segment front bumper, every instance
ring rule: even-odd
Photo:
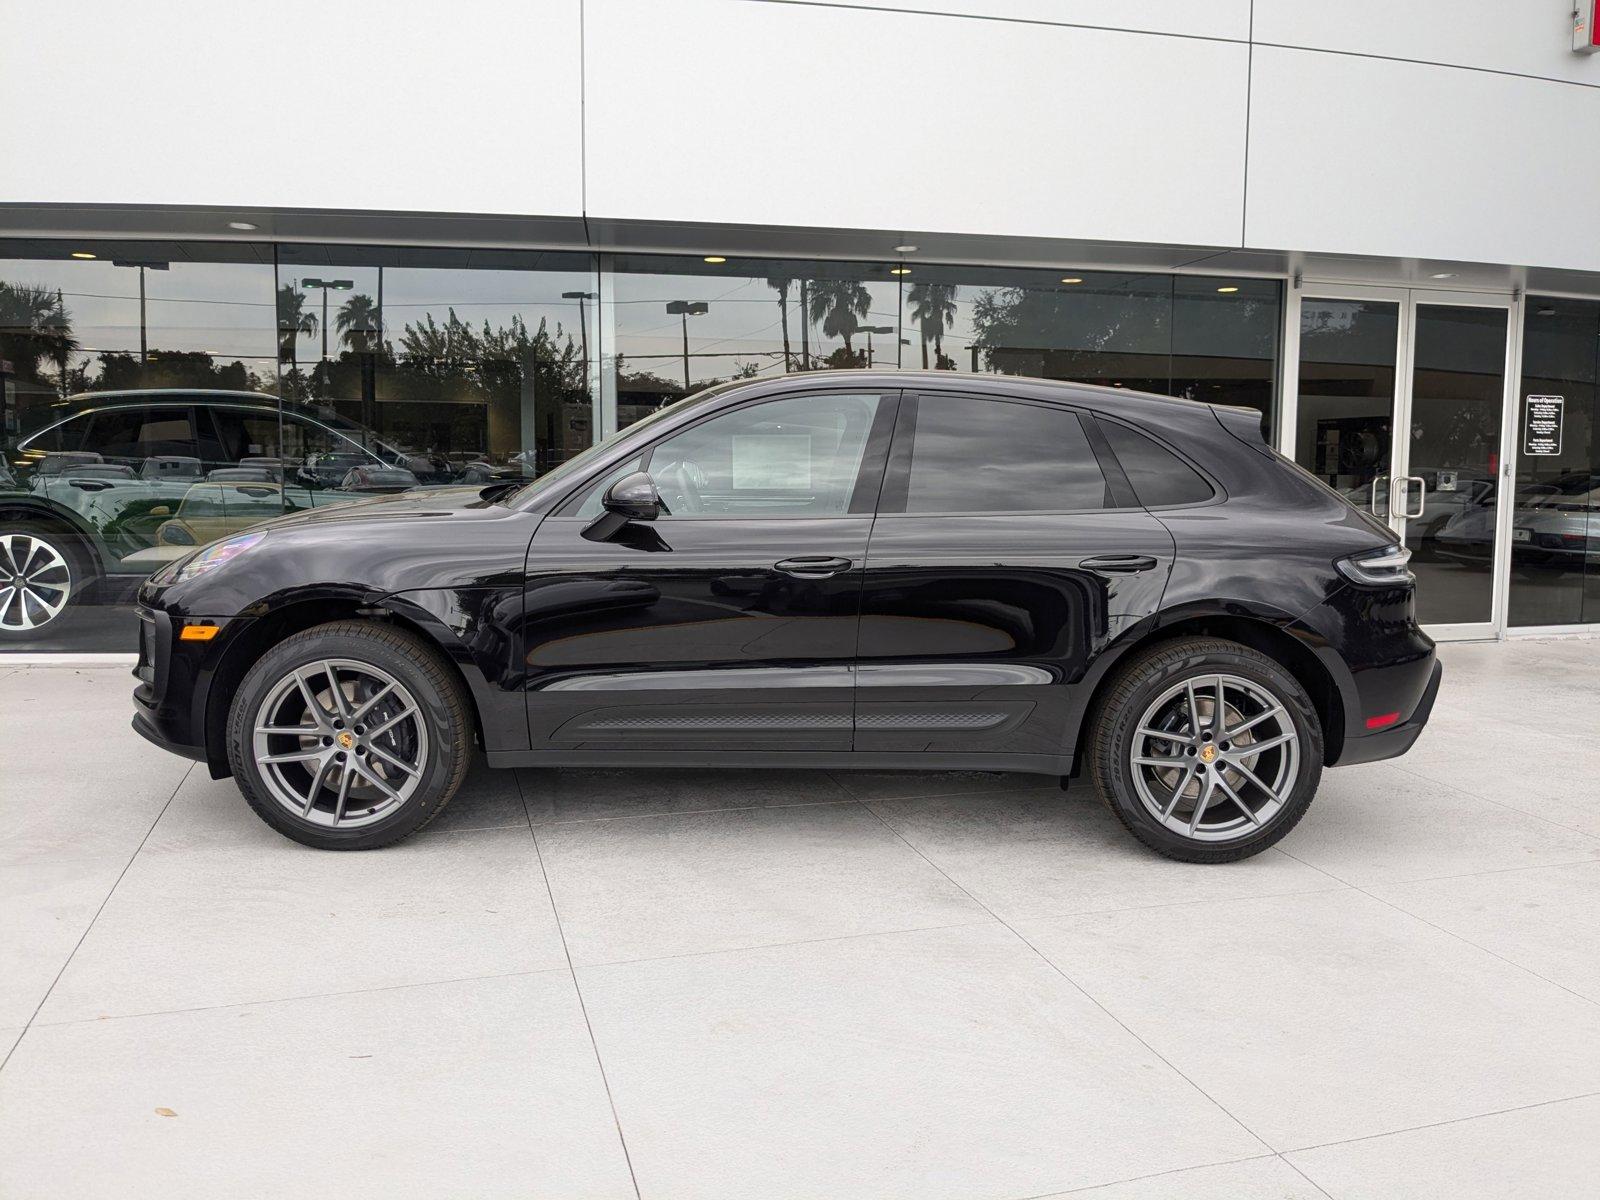
[[[136,610],[139,626],[138,660],[132,673],[138,682],[132,697],[134,708],[132,727],[141,737],[172,753],[201,762],[208,761],[206,742],[206,702],[215,666],[228,642],[247,621],[240,619],[207,621],[222,626],[220,634],[209,641],[183,641],[177,632],[184,623],[159,607],[140,605]]]

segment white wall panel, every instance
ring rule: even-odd
[[[1254,37],[1259,42],[1417,60],[1600,84],[1600,56],[1575,55],[1570,49],[1572,0],[1341,0],[1337,3],[1310,3],[1305,0],[1255,0]]]
[[[1230,42],[822,6],[698,0],[666,5],[626,0],[590,0],[586,12],[587,204],[591,215],[607,217],[944,231],[1231,245],[1240,238],[1248,47]]]
[[[1251,0],[800,0],[807,3],[936,12],[1000,18],[1243,40],[1249,37]]]
[[[1455,68],[1256,46],[1252,95],[1246,244],[1255,247],[1382,256],[1415,257],[1600,270],[1600,240],[1594,233],[1594,197],[1600,193],[1600,160],[1587,149],[1600,122],[1600,89]]]
[[[86,0],[76,4],[6,3],[0,55],[0,201],[356,208],[563,215],[582,212],[579,0],[483,0],[443,7],[435,0],[392,0],[376,6],[297,0],[232,5],[209,0]]]

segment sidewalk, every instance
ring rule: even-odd
[[[0,1196],[30,1198],[354,1196],[1017,1199],[1073,1193],[1116,1198],[1578,1195],[1600,1174],[1600,639],[1445,646],[1446,682],[1429,731],[1405,759],[1329,772],[1308,817],[1274,851],[1229,867],[1177,865],[1141,850],[1085,788],[1022,775],[650,772],[477,770],[444,816],[412,841],[379,853],[323,854],[279,838],[250,812],[232,784],[143,743],[128,727],[132,682],[125,669],[0,669],[0,1055]]]

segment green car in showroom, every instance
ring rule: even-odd
[[[0,461],[0,639],[15,640],[38,634],[61,616],[71,599],[98,585],[133,583],[198,545],[288,512],[348,502],[374,492],[395,491],[397,478],[417,484],[452,482],[458,472],[440,460],[413,456],[377,440],[369,430],[327,412],[289,403],[261,393],[177,389],[92,393],[58,402],[48,423],[14,441]]]

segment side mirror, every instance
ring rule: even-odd
[[[617,480],[606,489],[601,501],[604,511],[582,531],[582,537],[594,541],[611,541],[628,523],[636,521],[651,522],[668,510],[661,500],[654,481],[647,472],[637,471]]]
[[[607,513],[614,514],[627,520],[654,521],[664,510],[655,482],[647,472],[638,471],[617,480],[607,489],[602,499],[602,505]]]

